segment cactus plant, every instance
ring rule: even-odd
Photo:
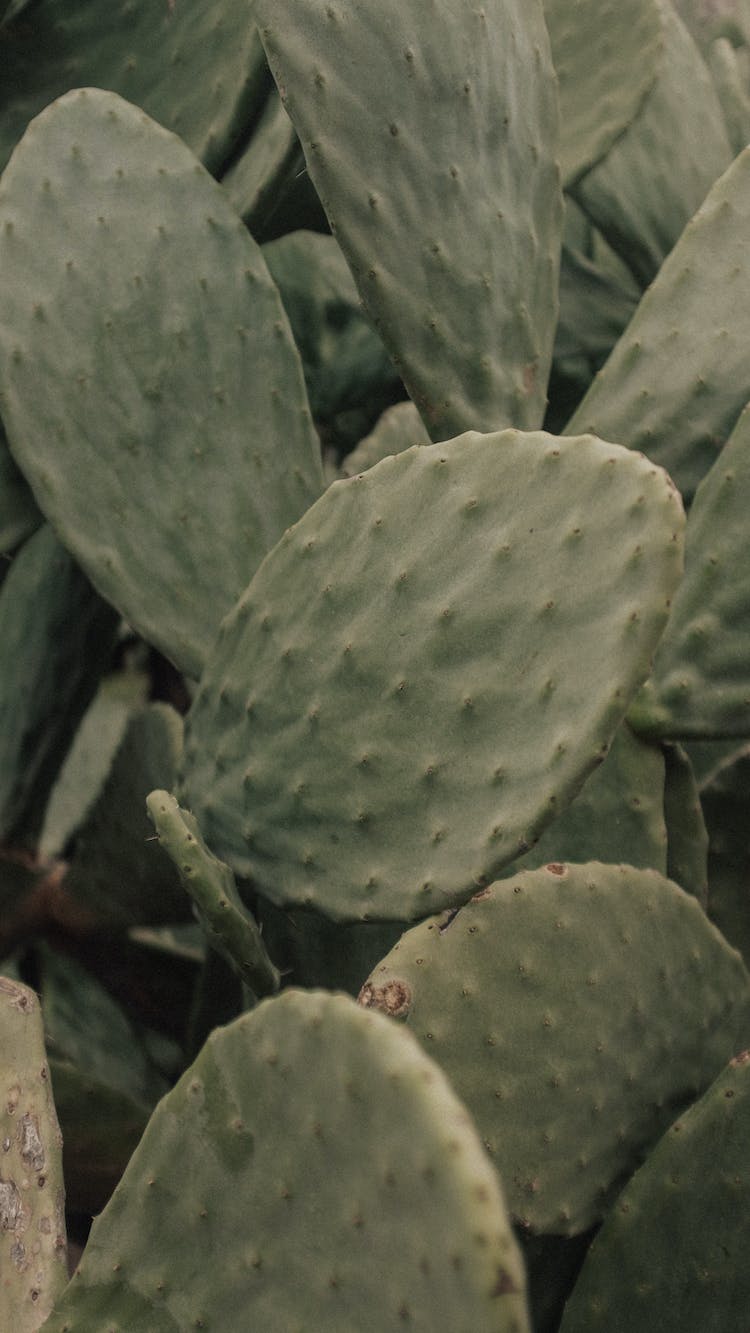
[[[750,16],[747,0],[412,0],[222,0],[0,1],[0,883],[3,995],[41,1009],[64,1145],[69,1232],[84,1254],[65,1292],[59,1211],[12,1154],[31,1138],[6,1133],[0,1155],[1,1325],[59,1333],[428,1329],[433,1333],[544,1333],[679,1323],[686,1333],[743,1324],[742,1254],[723,1219],[735,1202],[741,1239],[748,1191],[738,1152],[750,1018],[746,827],[748,616],[744,587],[748,292]],[[676,1199],[690,1194],[678,1249],[711,1276],[688,1310],[651,1270]],[[729,1147],[730,1190],[716,1152],[701,1193],[679,1157],[681,1132],[689,1144]],[[15,1089],[22,1054],[9,1034],[0,1045],[4,1086]],[[48,1069],[36,1030],[33,1067]]]

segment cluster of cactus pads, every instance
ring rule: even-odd
[[[750,0],[0,0],[0,1328],[11,1333],[613,1333],[743,1333],[750,1304],[750,408]]]

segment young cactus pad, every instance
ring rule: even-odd
[[[98,589],[144,635],[189,674],[198,675],[221,618],[237,599],[265,553],[323,489],[319,445],[312,425],[299,358],[280,299],[258,248],[216,184],[181,141],[113,93],[77,89],[48,108],[29,126],[0,184],[0,329],[2,409],[10,446],[50,521]]]
[[[442,1074],[406,1032],[341,995],[288,991],[212,1034],[195,1063],[159,1106],[108,1207],[94,1223],[83,1261],[44,1333],[111,1328],[162,1333],[202,1329],[209,1333],[354,1333],[436,1333],[528,1333],[523,1270],[495,1175],[469,1118]]]
[[[360,1000],[404,1020],[434,1059],[440,1063],[469,1108],[503,1178],[511,1212],[532,1230],[574,1235],[597,1223],[646,1148],[661,1135],[677,1110],[703,1091],[747,1037],[750,1020],[750,979],[740,959],[708,921],[696,901],[656,872],[619,866],[552,864],[493,885],[456,914],[423,922],[406,933],[364,986]]]
[[[603,757],[634,690],[647,673],[681,569],[682,510],[667,476],[635,453],[586,437],[573,440],[509,431],[412,448],[356,477],[335,483],[270,553],[221,631],[187,720],[182,803],[194,812],[210,849],[277,904],[311,905],[337,919],[412,919],[464,901],[496,871],[529,847]]]
[[[61,1153],[62,1143],[51,1091],[39,1002],[34,993],[22,984],[0,976],[0,1328],[9,1333],[37,1333],[67,1280],[63,1177]]]

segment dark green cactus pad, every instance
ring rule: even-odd
[[[280,974],[268,955],[257,923],[241,901],[231,869],[213,856],[203,842],[196,822],[189,812],[181,810],[173,796],[167,792],[158,790],[149,794],[146,802],[149,815],[156,829],[160,845],[174,863],[183,885],[192,900],[194,909],[212,948],[223,956],[257,997],[277,992],[280,985]]]
[[[428,444],[430,440],[422,419],[411,400],[397,403],[387,409],[381,416],[372,431],[358,443],[355,449],[344,458],[341,464],[340,475],[345,478],[355,476],[373,466],[384,458],[402,452],[415,445]]]
[[[0,1327],[13,1333],[37,1333],[66,1284],[66,1246],[63,1178],[60,1131],[52,1096],[39,1003],[34,991],[4,975],[0,979],[0,1139],[2,1143],[2,1169],[0,1173]]]
[[[43,520],[28,485],[16,465],[9,451],[4,431],[0,424],[0,559],[10,553],[40,526]]]
[[[701,800],[709,837],[708,866],[708,914],[733,946],[741,952],[750,967],[750,845],[747,840],[750,823],[750,748],[745,748],[728,759],[711,774],[701,788]]]
[[[750,502],[750,407],[743,412],[721,454],[697,490],[686,533],[685,576],[675,598],[667,628],[656,655],[653,674],[633,704],[629,720],[640,733],[656,737],[698,739],[750,736],[750,590],[738,574],[750,559],[750,534],[747,509]]]
[[[750,273],[746,261],[746,239],[750,225],[750,149],[742,153],[712,189],[685,230],[640,303],[633,318],[567,426],[566,433],[592,432],[642,451],[665,467],[688,499],[712,465],[750,397],[747,345],[750,334]]]
[[[135,1150],[157,1100],[166,1091],[167,1083],[150,1061],[141,1033],[105,989],[73,959],[38,946],[35,955],[54,1096],[63,1135],[63,1161],[68,1205],[71,1209],[95,1212],[103,1207]]]
[[[682,506],[666,475],[635,454],[587,437],[571,441],[510,431],[412,448],[349,480],[335,482],[271,553],[223,627],[188,717],[182,803],[194,812],[211,850],[278,905],[308,905],[339,919],[409,920],[460,902],[533,843],[605,753],[637,684],[647,673],[681,569]]]
[[[560,92],[560,159],[564,183],[569,186],[608,152],[635,117],[657,74],[663,44],[661,14],[656,0],[579,0],[572,6],[569,0],[542,0]]]
[[[637,116],[604,159],[577,183],[573,194],[602,233],[626,260],[644,288],[652,279],[718,176],[729,167],[733,155],[715,88],[698,49],[671,6],[671,0],[657,0],[662,16],[663,43],[657,76]]]
[[[2,406],[9,442],[43,509],[100,591],[140,632],[190,674],[198,674],[221,617],[242,592],[264,553],[319,494],[322,484],[318,441],[311,423],[299,360],[278,293],[254,243],[218,186],[179,140],[112,93],[80,89],[54,104],[32,123],[3,176],[0,191],[0,333]]]
[[[374,402],[378,406],[398,394],[400,382],[382,343],[364,312],[350,270],[334,237],[300,229],[263,246],[263,257],[278,288],[302,361],[311,410],[315,419],[325,421],[340,411]]]
[[[432,436],[439,441],[469,429],[536,428],[542,423],[555,326],[561,217],[557,139],[557,92],[540,0],[488,0],[479,8],[441,0],[404,5],[398,0],[333,0],[256,0],[256,15],[270,66],[303,145],[311,179],[354,274],[360,294]]]
[[[100,920],[118,928],[139,924],[172,923],[189,915],[189,905],[172,859],[159,847],[145,809],[146,797],[156,787],[174,786],[182,752],[182,719],[168,704],[154,703],[132,717],[103,786],[77,833],[65,879],[66,892],[91,909]]]
[[[0,837],[35,841],[48,795],[79,721],[89,703],[114,644],[117,621],[116,613],[99,598],[77,565],[46,524],[26,542],[16,556],[0,590]]]
[[[403,934],[404,923],[372,922],[336,922],[310,909],[283,910],[276,907],[260,895],[255,895],[253,906],[262,928],[265,945],[281,970],[286,985],[344,991],[355,998],[372,970]]]
[[[588,1254],[560,1328],[562,1333],[722,1333],[737,1333],[746,1328],[750,1301],[750,1269],[746,1261],[750,1244],[750,1050],[735,1057],[702,1098],[673,1124],[618,1199]]]
[[[578,250],[563,246],[560,276],[560,316],[556,332],[554,354],[557,361],[579,356],[590,357],[598,366],[607,357],[632,317],[640,295],[634,284],[601,268],[594,260]]]
[[[30,121],[46,105],[71,89],[89,85],[110,90],[143,107],[154,119],[179,135],[212,171],[220,168],[262,103],[268,72],[248,4],[240,0],[213,0],[208,8],[201,0],[112,0],[103,6],[98,0],[36,0],[19,21],[0,30],[0,55],[3,67],[0,170]]]
[[[407,1033],[344,996],[289,991],[212,1034],[201,1054],[156,1112],[107,1209],[95,1222],[79,1269],[46,1328],[47,1333],[101,1325],[124,1330],[130,1309],[152,1310],[150,1329],[196,1329],[240,1333],[251,1327],[270,1333],[396,1333],[405,1327],[430,1333],[441,1327],[459,1333],[527,1333],[523,1269],[503,1205],[498,1182],[466,1112],[442,1075]]]
[[[601,1218],[626,1179],[677,1112],[706,1088],[750,1031],[750,979],[740,959],[708,921],[696,901],[657,873],[628,866],[552,864],[491,886],[456,914],[423,922],[408,931],[370,978],[359,1000],[403,1019],[446,1073],[475,1118],[479,1131],[501,1174],[512,1214],[530,1230],[566,1234],[581,1233]]]
[[[703,815],[699,790],[689,756],[681,746],[667,743],[663,748],[665,763],[664,814],[667,830],[667,876],[682,888],[695,895],[704,908],[707,902],[708,880],[708,835]]]
[[[304,168],[302,149],[293,126],[274,85],[269,92],[256,122],[250,139],[220,178],[233,206],[246,223],[251,233],[257,238],[262,236],[279,204],[280,196],[289,186],[290,178]]]
[[[574,801],[546,830],[533,848],[514,863],[514,870],[537,868],[553,861],[626,863],[667,873],[667,831],[664,814],[665,763],[660,748],[642,742],[624,722],[616,733],[606,759],[591,775]]]

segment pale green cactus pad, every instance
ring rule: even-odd
[[[637,116],[605,157],[574,187],[574,194],[590,218],[625,259],[644,287],[650,282],[717,178],[729,167],[733,157],[720,104],[708,70],[694,42],[673,9],[671,0],[656,0],[662,16],[663,43],[656,78]]]
[[[542,0],[560,91],[560,161],[566,188],[605,155],[635,117],[657,74],[663,43],[661,13],[655,0]]]
[[[750,1244],[750,1050],[739,1053],[700,1100],[675,1121],[621,1195],[590,1250],[561,1325],[561,1333],[675,1333],[728,1333],[746,1328],[750,1296],[750,1269],[746,1261]]]
[[[407,1033],[341,995],[288,991],[212,1035],[197,1060],[159,1106],[108,1207],[94,1223],[80,1267],[45,1331],[94,1329],[244,1333],[250,1328],[276,1333],[398,1333],[406,1326],[415,1333],[528,1333],[523,1268],[503,1204],[499,1184],[470,1119],[439,1070]]]
[[[750,532],[747,526],[750,501],[750,409],[744,410],[727,444],[696,492],[686,532],[685,577],[677,593],[664,637],[656,654],[653,674],[635,701],[629,719],[640,733],[657,737],[705,739],[750,736],[750,588],[739,574],[750,561]]]
[[[0,351],[3,412],[9,442],[42,508],[97,587],[143,636],[190,674],[198,675],[223,613],[236,601],[266,551],[323,488],[319,446],[311,423],[300,363],[278,293],[254,242],[218,187],[180,140],[112,93],[81,89],[55,102],[31,124],[3,176],[0,191]]]
[[[384,458],[401,452],[415,445],[426,444],[430,442],[428,433],[414,404],[410,400],[394,404],[382,414],[372,431],[342,460],[340,472],[343,478],[355,476],[373,466]]]
[[[503,1179],[511,1213],[531,1230],[574,1235],[600,1220],[626,1180],[678,1111],[704,1090],[750,1033],[750,978],[739,957],[709,922],[695,899],[657,873],[628,866],[551,864],[492,885],[456,914],[433,918],[410,929],[370,977],[359,1000],[404,1020],[431,1056],[441,1064],[472,1114]]]
[[[635,689],[647,673],[681,569],[682,512],[678,496],[665,474],[638,455],[593,439],[559,440],[543,433],[505,432],[484,436],[471,433],[443,445],[416,446],[349,480],[336,482],[276,546],[223,626],[187,720],[182,803],[195,814],[209,848],[278,905],[310,905],[338,919],[412,919],[464,901],[499,868],[529,848],[604,755]]]
[[[419,0],[405,7],[401,0],[341,0],[311,4],[303,0],[257,0],[255,10],[268,61],[304,148],[309,172],[374,323],[435,440],[442,440],[467,429],[536,428],[542,424],[555,324],[561,218],[555,80],[540,0],[486,0],[481,8],[445,0]]]
[[[690,499],[730,434],[750,395],[747,347],[750,334],[750,274],[746,260],[746,240],[750,223],[750,149],[745,150],[711,189],[640,302],[628,326],[566,428],[569,435],[588,431],[644,452],[667,469],[685,496]]]

